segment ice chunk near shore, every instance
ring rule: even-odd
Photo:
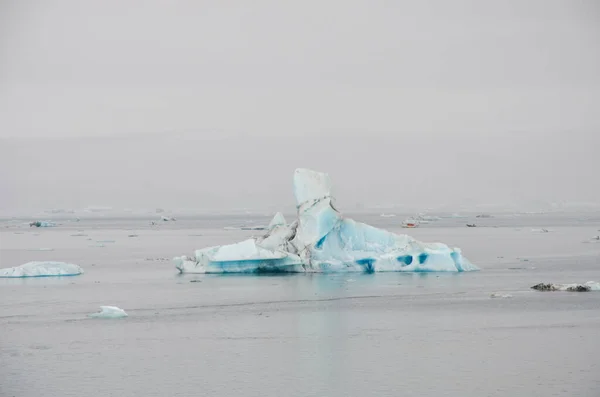
[[[279,221],[273,222],[265,236],[233,244],[197,250],[192,257],[185,256],[174,258],[175,266],[183,273],[262,272],[369,272],[392,271],[429,272],[435,271],[454,272],[479,270],[466,259],[458,248],[451,248],[444,244],[420,242],[407,235],[399,235],[346,218],[334,207],[334,199],[331,193],[331,183],[328,175],[306,169],[297,169],[294,174],[294,192],[297,210],[297,219],[289,225]]]
[[[88,316],[94,318],[106,318],[110,319],[127,317],[128,315],[124,310],[115,306],[100,306],[101,311],[96,313],[89,314]]]
[[[83,270],[80,266],[73,264],[61,262],[47,261],[34,261],[19,266],[8,268],[0,269],[0,278],[14,278],[37,277],[66,276],[74,276],[82,274]]]

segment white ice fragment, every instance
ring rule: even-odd
[[[63,262],[45,261],[34,261],[15,267],[0,269],[0,278],[13,278],[36,277],[65,276],[74,276],[84,273],[81,267],[77,265]]]
[[[110,319],[128,317],[127,313],[122,309],[115,306],[100,306],[101,311],[96,313],[89,314],[88,316],[94,318],[105,318]]]
[[[52,251],[55,249],[51,248],[38,248],[34,249],[28,249],[28,251]]]
[[[510,294],[505,294],[493,293],[489,296],[492,298],[511,298],[514,297]]]

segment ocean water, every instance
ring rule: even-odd
[[[231,225],[268,223],[268,216],[187,216],[151,227],[148,222],[157,216],[95,216],[76,222],[60,217],[56,228],[28,228],[26,219],[0,219],[0,267],[14,266],[33,260],[61,260],[81,265],[86,273],[76,277],[25,279],[0,279],[0,395],[20,397],[57,396],[379,396],[600,396],[600,293],[540,292],[528,288],[538,282],[571,282],[600,281],[600,244],[588,240],[600,233],[599,214],[544,214],[500,216],[492,218],[447,218],[412,229],[400,229],[402,217],[387,218],[364,213],[353,218],[425,241],[439,241],[463,248],[463,253],[483,270],[459,274],[409,274],[403,273],[312,275],[178,275],[170,258],[207,246],[235,242],[262,232],[223,229]],[[130,316],[122,319],[93,319],[86,316],[99,310],[100,305],[113,305],[125,309]],[[491,293],[510,294],[511,298],[491,298]],[[477,228],[464,227],[474,221]]]

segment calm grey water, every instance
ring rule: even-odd
[[[35,260],[58,260],[79,263],[86,271],[79,277],[0,280],[0,396],[278,396],[286,395],[323,396],[600,396],[600,293],[535,292],[528,288],[535,283],[600,281],[600,243],[583,243],[600,230],[599,214],[507,216],[488,219],[444,219],[407,232],[420,240],[444,242],[461,247],[465,255],[482,268],[481,272],[458,274],[363,274],[258,276],[178,275],[169,258],[206,246],[237,241],[257,233],[222,229],[246,222],[267,223],[267,217],[237,216],[186,217],[151,228],[143,217],[95,217],[76,223],[64,218],[55,229],[31,229],[18,220],[0,220],[0,268]],[[128,311],[129,318],[114,320],[86,318],[101,305],[116,305]],[[354,218],[398,232],[402,217],[383,218],[376,214],[361,214]],[[490,298],[491,293],[511,294],[512,298]],[[481,227],[467,229],[463,224],[474,221]],[[531,230],[541,227],[551,230],[547,234]],[[34,251],[50,247],[54,251]]]

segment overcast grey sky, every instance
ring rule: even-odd
[[[124,206],[235,206],[286,203],[291,200],[291,174],[297,165],[330,171],[340,195],[340,208],[357,202],[431,204],[470,200],[488,202],[542,198],[598,201],[600,106],[600,1],[501,1],[158,1],[0,0],[0,197],[0,208],[83,206],[90,204]]]

